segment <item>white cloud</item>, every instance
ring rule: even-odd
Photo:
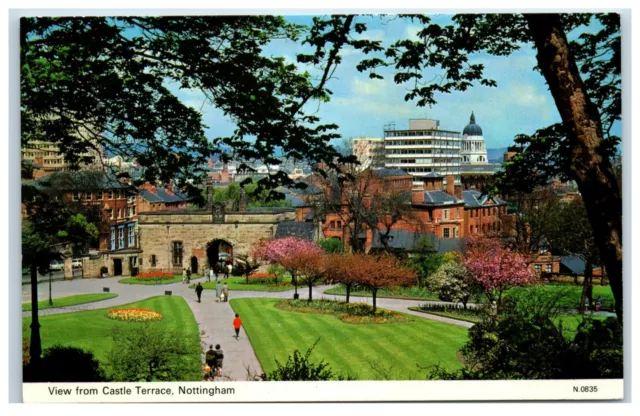
[[[413,41],[417,41],[421,39],[418,37],[418,33],[422,28],[418,26],[411,25],[406,27],[405,32],[405,37],[410,40]]]
[[[355,78],[352,87],[352,91],[357,95],[361,95],[370,96],[374,95],[377,96],[382,94],[388,86],[387,80],[372,79],[366,80],[362,80],[358,78]]]
[[[537,90],[533,84],[516,84],[507,88],[508,92],[506,95],[511,103],[522,106],[531,107],[541,107],[549,105],[549,93],[547,92]]]
[[[342,48],[339,53],[339,55],[343,57],[350,56],[354,56],[362,54],[361,50],[359,50],[352,48]]]

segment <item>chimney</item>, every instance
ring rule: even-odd
[[[455,185],[454,189],[455,193],[455,196],[459,199],[463,199],[462,194],[463,190],[463,186],[461,185]]]
[[[447,175],[446,180],[446,193],[452,196],[455,196],[454,185],[454,176],[452,175]]]
[[[172,183],[168,183],[165,188],[166,192],[170,195],[174,195],[173,189],[173,185]]]
[[[142,189],[145,190],[146,190],[154,194],[157,194],[156,186],[148,182],[146,182],[142,185]]]
[[[247,210],[247,204],[246,191],[243,185],[240,190],[238,209],[239,212],[246,212]]]
[[[412,190],[411,197],[411,203],[414,204],[423,204],[424,202],[424,191],[425,190],[422,189],[418,190]]]

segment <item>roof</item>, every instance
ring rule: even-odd
[[[381,168],[379,169],[372,169],[371,172],[375,175],[381,177],[407,176],[409,175],[407,172],[401,169]]]
[[[92,170],[82,170],[78,171],[65,171],[55,172],[40,178],[34,181],[36,186],[41,188],[54,187],[61,190],[68,191],[83,191],[100,190],[123,189],[131,188],[129,185],[119,182],[115,176],[107,175],[104,171]]]
[[[561,256],[560,261],[561,269],[564,268],[568,269],[569,272],[576,275],[583,275],[585,271],[585,262],[580,256],[572,255],[570,256]],[[594,265],[593,270],[601,268]]]
[[[389,239],[388,243],[390,247],[396,250],[411,251],[418,251],[422,242],[426,239],[431,243],[432,247],[431,251],[442,253],[453,251],[460,251],[462,246],[461,239],[441,239],[434,234],[429,232],[422,233],[409,231],[402,229],[392,229],[389,233]],[[384,248],[380,241],[380,234],[378,230],[374,230],[372,248]]]
[[[448,204],[461,203],[462,201],[457,198],[446,193],[442,191],[436,190],[432,190],[430,191],[424,191],[424,205],[435,205]]]
[[[173,192],[173,195],[168,193],[163,187],[155,187],[156,194],[148,190],[144,189],[140,191],[140,196],[146,200],[151,203],[164,203],[185,202],[190,201],[188,197],[178,192]]]
[[[475,117],[472,111],[469,124],[463,129],[463,135],[472,136],[481,136],[483,135],[481,127],[477,124],[475,122]]]
[[[498,163],[490,163],[478,165],[473,165],[469,164],[461,163],[460,167],[460,171],[461,175],[468,174],[478,174],[482,173],[487,174],[492,174],[496,173],[500,170],[502,165]]]
[[[482,207],[489,199],[493,199],[496,204],[506,204],[506,202],[495,196],[490,198],[488,194],[475,190],[467,190],[462,192],[462,195],[465,202],[465,207],[469,208],[478,207]]]
[[[425,175],[421,177],[432,178],[443,178],[442,176],[434,172],[431,172],[426,175]]]
[[[315,236],[315,225],[311,222],[284,221],[279,223],[276,230],[275,238],[290,237],[296,237],[304,239],[313,241]]]

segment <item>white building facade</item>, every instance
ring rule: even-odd
[[[399,168],[416,177],[416,181],[420,181],[420,177],[435,173],[441,176],[453,175],[456,184],[460,184],[461,142],[460,132],[440,130],[439,121],[426,119],[410,119],[408,130],[385,130],[384,134],[385,158],[385,166],[391,168]]]
[[[487,152],[481,127],[476,123],[474,114],[472,112],[469,123],[463,130],[460,154],[462,164],[488,164]]]

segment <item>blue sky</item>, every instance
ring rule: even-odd
[[[495,57],[485,54],[478,54],[470,57],[471,63],[484,63],[486,76],[497,81],[498,87],[486,87],[478,85],[463,92],[436,95],[437,104],[432,107],[417,107],[414,102],[404,102],[407,87],[393,83],[391,70],[379,72],[385,80],[370,80],[367,73],[359,73],[355,66],[365,56],[353,50],[346,50],[342,52],[343,62],[327,85],[333,92],[331,102],[322,104],[312,103],[306,107],[307,111],[317,112],[323,123],[336,123],[339,127],[338,133],[347,138],[365,136],[382,137],[383,125],[393,121],[398,129],[406,128],[410,118],[430,118],[440,120],[440,129],[461,131],[468,122],[471,112],[475,113],[477,123],[482,127],[488,149],[509,146],[515,134],[532,133],[537,129],[561,120],[542,75],[532,69],[536,64],[535,53],[529,44],[524,46],[509,57]],[[419,26],[411,21],[390,16],[358,17],[356,21],[367,23],[367,31],[355,37],[383,41],[383,45],[388,45],[399,39],[414,38]],[[179,90],[173,85],[172,90],[185,102],[203,111],[205,123],[209,126],[207,134],[212,138],[232,134],[234,124],[218,110],[207,105],[202,94],[192,90]],[[275,40],[265,50],[266,55],[283,56],[293,63],[297,53],[309,51],[296,43],[282,40]],[[311,16],[287,16],[288,20],[301,24],[311,25]],[[450,21],[450,15],[432,15],[434,22],[445,24]],[[299,65],[300,70],[308,70],[313,76],[320,73],[313,68]],[[620,126],[615,126],[613,130],[620,134]]]

